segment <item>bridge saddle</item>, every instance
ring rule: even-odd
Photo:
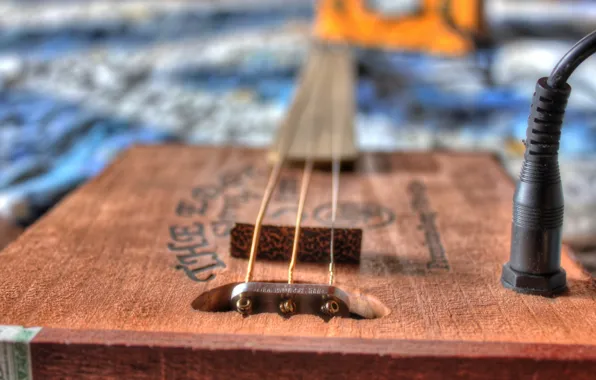
[[[336,287],[322,284],[299,284],[256,282],[248,282],[236,285],[232,291],[230,300],[232,308],[245,316],[262,313],[277,313],[287,318],[297,314],[316,315],[327,321],[334,317],[350,317],[348,297],[345,292]]]

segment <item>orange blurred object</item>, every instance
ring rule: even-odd
[[[456,56],[466,54],[476,47],[470,35],[480,34],[482,26],[482,7],[481,0],[334,0],[319,0],[315,25],[315,36],[321,40],[339,43],[347,43],[364,47],[384,48],[405,51],[422,52],[439,55]]]

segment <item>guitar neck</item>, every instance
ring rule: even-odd
[[[342,161],[354,161],[358,155],[354,131],[354,68],[352,55],[348,47],[334,46],[314,45],[307,61],[303,68],[298,81],[295,97],[270,149],[269,158],[272,162],[285,158],[289,161],[303,161],[309,156],[317,162],[332,162],[334,157]]]

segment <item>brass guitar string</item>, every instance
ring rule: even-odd
[[[337,118],[334,112],[331,112],[331,123],[332,131],[331,135],[332,153],[332,202],[331,223],[329,264],[328,271],[329,285],[333,285],[334,281],[335,273],[335,229],[337,210],[341,164],[340,160],[341,154],[341,141],[342,137],[340,128],[338,128]],[[339,86],[332,86],[331,91],[331,103],[334,104],[337,100],[337,96],[341,95],[341,91],[337,91]]]
[[[270,173],[257,216],[252,238],[248,264],[245,278],[245,282],[250,282],[252,278],[262,227],[262,223],[272,196],[274,190],[278,183],[281,172],[286,160],[288,151],[293,141],[297,127],[288,128],[288,133],[281,136],[279,154]],[[303,71],[298,88],[310,88],[310,83],[316,79],[316,74],[320,62],[319,55],[309,55],[309,60],[306,64],[306,69]],[[306,96],[307,104],[309,100],[307,91],[301,91],[296,96],[292,106],[301,106]],[[286,127],[291,124],[286,121]],[[300,114],[300,121],[304,115]]]
[[[302,179],[295,224],[293,243],[292,248],[291,259],[288,268],[288,284],[293,284],[294,271],[296,264],[297,256],[298,252],[302,218],[304,207],[313,170],[313,160],[311,154],[313,152],[309,152],[304,166]],[[312,146],[312,142],[308,142],[308,146]]]
[[[248,267],[245,282],[250,282],[252,275],[258,247],[263,219],[266,213],[273,192],[276,187],[290,148],[294,140],[297,128],[302,128],[306,121],[310,121],[307,136],[307,153],[303,170],[295,226],[291,257],[288,269],[288,283],[292,285],[299,248],[301,224],[306,199],[310,185],[314,165],[313,150],[313,141],[318,141],[321,132],[314,138],[313,130],[317,130],[314,114],[317,96],[308,96],[305,109],[300,113],[299,120],[291,134],[283,134],[280,143],[280,154],[273,167],[267,184],[256,221],[252,239]],[[342,140],[340,124],[341,117],[337,117],[332,109],[331,116],[332,185],[332,204],[330,254],[328,273],[330,286],[334,283],[335,275],[335,246],[334,242],[341,167]],[[341,65],[345,61],[340,59],[332,59],[338,55],[333,51],[331,54],[320,55],[316,54],[305,70],[302,78],[304,87],[308,88],[313,80],[315,85],[307,95],[312,95],[319,92],[325,81],[319,76],[311,74],[318,72],[328,73],[329,78],[333,75],[336,63]],[[330,85],[332,105],[342,95],[343,87]],[[299,104],[298,97],[306,94],[297,94],[295,105]],[[326,58],[322,62],[316,57]],[[340,71],[347,68],[337,67]],[[334,70],[324,70],[328,67]]]
[[[304,207],[312,174],[314,162],[313,155],[313,141],[317,141],[322,129],[320,127],[315,139],[314,132],[317,128],[317,124],[315,109],[317,96],[311,96],[303,116],[308,114],[308,117],[301,118],[300,126],[302,126],[302,122],[306,120],[310,123],[306,128],[308,128],[307,139],[307,147],[306,158],[304,166],[298,203],[292,249],[291,258],[288,268],[288,284],[293,284],[294,271],[296,264],[299,249],[301,225]],[[324,82],[323,78],[316,81],[313,90],[313,95],[318,94],[321,89],[324,89]],[[328,59],[323,61],[321,73],[327,73],[327,67],[333,68],[332,60]]]

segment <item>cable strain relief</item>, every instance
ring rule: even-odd
[[[561,135],[561,129],[567,104],[571,91],[571,87],[567,84],[559,88],[550,87],[547,83],[547,78],[544,77],[538,80],[533,97],[526,135],[525,143],[526,147],[525,156],[526,160],[535,161],[549,161],[558,159],[559,144]]]

